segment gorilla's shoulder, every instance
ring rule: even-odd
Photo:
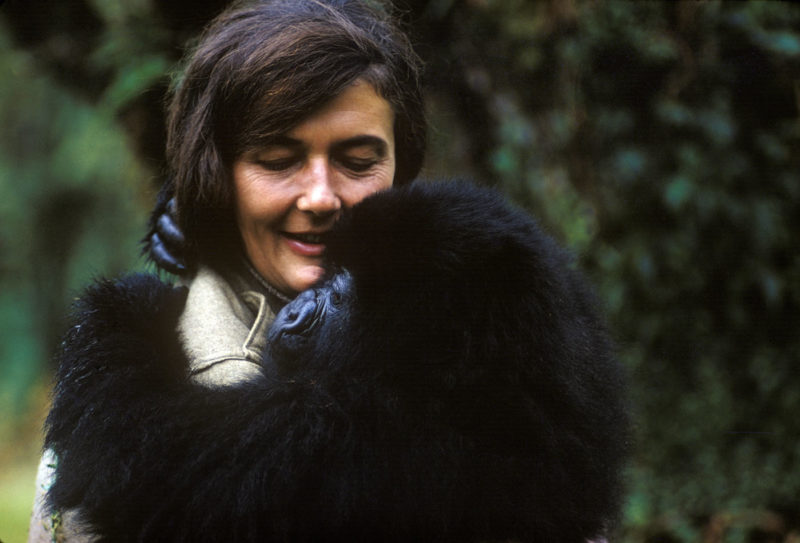
[[[143,441],[160,432],[146,427],[135,430],[136,437],[125,432],[131,412],[152,401],[152,395],[186,375],[186,364],[176,329],[185,300],[185,289],[171,286],[153,275],[133,274],[113,280],[100,278],[86,288],[74,304],[69,327],[57,355],[58,366],[51,410],[47,418],[45,446],[58,454],[59,473],[47,500],[59,507],[72,508],[82,501],[89,510],[102,509],[107,483],[113,488],[126,474],[126,468],[109,457],[116,444],[127,439]]]
[[[125,352],[158,351],[180,352],[176,330],[179,317],[184,307],[187,291],[182,287],[175,287],[150,274],[136,273],[113,279],[99,279],[90,285],[74,303],[70,319],[70,326],[62,344],[60,356],[62,365],[75,365],[100,359],[109,360]]]
[[[175,321],[183,308],[186,296],[186,289],[182,287],[175,287],[163,281],[155,275],[142,273],[134,273],[114,279],[98,279],[86,288],[82,295],[76,301],[73,311],[73,318],[82,325],[90,325],[107,328],[111,331],[120,327],[151,327],[169,321]]]
[[[515,209],[499,191],[463,180],[418,181],[406,186],[375,194],[354,208],[350,217],[356,229],[361,221],[369,220],[374,226],[404,228],[408,233],[419,229],[437,228],[447,235],[438,237],[437,241],[458,240],[457,232],[463,232],[471,236],[477,234],[484,236],[510,232],[530,224],[532,217]],[[361,227],[362,232],[368,228]]]

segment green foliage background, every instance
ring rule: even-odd
[[[550,231],[572,247],[598,287],[630,372],[637,428],[622,541],[788,541],[800,532],[800,301],[800,6],[787,2],[621,2],[493,0],[410,0],[397,3],[428,66],[428,92],[432,130],[427,175],[467,174],[497,186],[537,214]],[[93,275],[112,275],[142,265],[137,246],[163,163],[162,95],[180,54],[180,45],[225,4],[221,1],[187,2],[72,0],[57,3],[10,1],[0,7],[0,408],[14,416],[3,418],[0,486],[21,488],[12,468],[30,479],[43,409],[52,353],[71,295]],[[6,514],[0,506],[0,539],[23,541],[28,504]]]

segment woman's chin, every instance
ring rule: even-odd
[[[297,270],[293,275],[289,284],[292,291],[296,294],[314,286],[325,274],[325,269],[320,265],[313,264],[315,265],[306,265]]]

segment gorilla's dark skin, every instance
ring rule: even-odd
[[[272,328],[264,365],[267,382],[212,389],[192,383],[174,331],[185,293],[146,275],[91,286],[76,309],[76,324],[66,338],[46,440],[59,456],[58,475],[49,499],[60,510],[76,507],[106,541],[491,541],[581,542],[602,533],[618,516],[627,433],[623,375],[589,291],[563,251],[526,214],[511,207],[494,192],[462,183],[417,184],[372,196],[351,210],[328,241],[331,276],[284,308]]]

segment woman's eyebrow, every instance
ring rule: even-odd
[[[301,140],[295,139],[285,135],[277,135],[271,137],[264,142],[263,145],[265,147],[277,146],[278,147],[303,147],[303,143]]]
[[[377,154],[382,157],[386,155],[388,151],[388,143],[382,138],[370,135],[361,135],[336,142],[332,145],[332,151],[343,151],[357,147],[372,147]]]
[[[382,157],[388,153],[388,143],[381,137],[370,135],[360,135],[344,139],[333,143],[331,147],[332,151],[339,152],[358,147],[372,147],[376,154]],[[262,144],[264,148],[273,147],[301,148],[305,147],[305,143],[301,140],[285,135],[277,135],[270,138]]]

